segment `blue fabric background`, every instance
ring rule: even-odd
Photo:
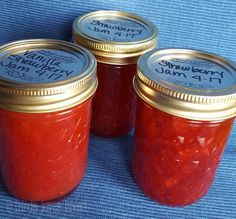
[[[91,136],[89,148],[89,161],[86,176],[76,191],[68,198],[58,203],[48,206],[39,206],[20,202],[10,196],[1,184],[0,189],[0,218],[131,218],[184,218],[189,219],[218,218],[227,219],[236,218],[236,128],[234,128],[230,138],[214,183],[208,195],[197,203],[185,208],[171,208],[158,205],[141,193],[133,180],[130,169],[130,150],[132,142],[132,134],[126,137],[114,139],[104,139]],[[29,1],[19,0],[12,1],[8,0],[0,0],[0,44],[15,40],[30,38],[55,38],[69,40],[71,36],[71,23],[78,16],[87,12],[100,9],[108,9],[123,10],[139,14],[153,21],[159,28],[159,47],[187,47],[206,50],[217,53],[236,62],[236,0],[172,0],[168,1],[162,0],[138,0],[134,1],[123,0],[119,1],[111,0],[88,0],[84,1],[80,0],[33,0]]]

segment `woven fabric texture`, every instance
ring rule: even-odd
[[[60,202],[48,206],[23,203],[10,196],[4,186],[0,183],[0,218],[101,218],[127,218],[200,219],[232,219],[236,217],[236,126],[230,137],[214,183],[207,196],[195,204],[184,208],[172,208],[159,205],[147,198],[139,189],[135,183],[131,173],[130,160],[133,133],[125,137],[113,139],[105,139],[91,136],[89,147],[89,162],[84,180],[71,196]],[[182,47],[199,49],[217,53],[236,62],[236,2],[232,0],[189,0],[173,0],[169,1],[161,0],[139,0],[133,1],[119,0],[72,0],[68,1],[64,0],[17,0],[13,1],[0,0],[0,44],[16,40],[31,38],[53,38],[69,40],[71,36],[71,24],[77,16],[94,10],[107,9],[121,10],[136,13],[149,19],[159,27],[159,48],[174,47]]]

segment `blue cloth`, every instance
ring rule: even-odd
[[[89,162],[85,177],[81,184],[71,196],[64,200],[49,206],[41,206],[19,202],[8,194],[3,185],[0,186],[0,218],[122,218],[176,218],[196,219],[215,218],[229,219],[236,218],[236,128],[234,128],[230,138],[214,183],[208,195],[195,204],[184,208],[172,208],[158,205],[145,196],[139,189],[135,183],[130,170],[130,156],[132,141],[132,134],[125,137],[114,139],[104,139],[91,136],[89,147]],[[71,36],[71,24],[76,17],[87,12],[100,9],[109,9],[122,10],[136,13],[153,21],[159,28],[159,47],[187,47],[205,50],[218,53],[236,62],[236,4],[234,0],[190,0],[174,0],[170,1],[160,0],[140,0],[132,1],[122,0],[118,1],[112,0],[69,0],[34,0],[28,1],[18,0],[12,1],[0,0],[0,44],[15,40],[30,38],[55,38],[69,40]]]

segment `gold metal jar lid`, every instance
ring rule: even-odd
[[[83,48],[74,44],[58,40],[40,39],[28,40],[19,41],[7,44],[0,47],[0,107],[14,111],[22,112],[37,113],[56,111],[72,107],[83,102],[93,95],[97,87],[96,66],[96,62],[95,58],[90,52]]]
[[[218,120],[234,117],[236,114],[236,65],[233,63],[223,58],[216,55],[201,51],[197,51],[188,49],[165,49],[161,50],[153,50],[141,56],[138,62],[138,72],[134,79],[134,85],[136,92],[143,100],[159,110],[166,112],[170,114],[190,119],[207,121]]]
[[[154,49],[157,45],[157,29],[154,24],[146,19],[130,13],[115,11],[111,11],[97,11],[78,17],[73,24],[73,42],[81,45],[89,49],[96,57],[98,61],[104,63],[122,65],[136,63],[140,55],[150,50]]]

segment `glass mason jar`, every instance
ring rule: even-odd
[[[133,150],[132,155],[132,166],[133,174],[137,183],[144,193],[156,201],[161,204],[173,206],[184,206],[195,202],[207,193],[213,181],[235,118],[236,112],[236,67],[228,61],[215,55],[200,51],[196,51],[187,49],[166,49],[164,50],[154,50],[142,56],[138,62],[138,72],[134,79],[134,86],[138,97],[137,104],[136,121]]]
[[[96,69],[96,61],[93,55],[88,51],[74,44],[63,41],[40,39],[38,40],[27,40],[10,43],[0,47],[0,160],[1,170],[6,187],[12,195],[22,200],[36,202],[40,202],[51,201],[62,197],[68,194],[78,186],[84,175],[87,163],[87,159],[92,98],[97,86]]]
[[[133,78],[136,72],[136,62],[140,55],[156,47],[157,43],[157,30],[154,24],[147,20],[133,14],[115,11],[98,11],[89,13],[77,18],[73,24],[73,39],[74,43],[82,45],[94,54],[98,62],[98,69],[97,67],[99,85],[94,98],[93,105],[91,127],[92,133],[98,136],[105,137],[117,137],[123,135],[128,134],[134,126],[135,104],[135,97],[132,84]]]

